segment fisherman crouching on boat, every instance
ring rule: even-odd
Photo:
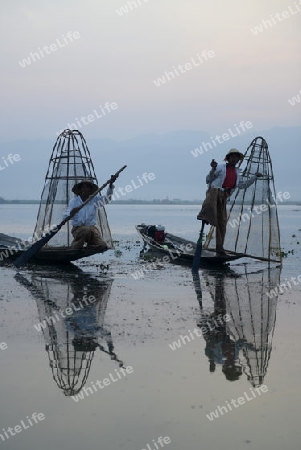
[[[196,218],[216,227],[216,252],[220,255],[226,255],[225,251],[223,247],[226,232],[227,218],[227,213],[226,206],[227,200],[236,188],[241,189],[245,189],[252,185],[258,177],[262,177],[261,173],[257,172],[247,180],[243,181],[239,173],[239,169],[235,165],[244,159],[244,155],[236,149],[232,148],[228,152],[224,160],[226,163],[219,164],[214,160],[211,161],[211,170],[205,179],[208,185],[208,189],[206,194],[206,198],[202,205],[202,209]]]
[[[114,187],[113,183],[116,179],[116,177],[112,176],[105,196],[98,194],[93,197],[84,207],[79,210],[80,207],[99,187],[90,180],[83,180],[75,185],[72,190],[76,196],[70,200],[68,207],[63,216],[63,220],[71,214],[75,214],[72,219],[72,224],[73,226],[71,232],[74,239],[71,244],[71,248],[76,249],[83,248],[86,243],[88,247],[96,247],[103,251],[108,248],[106,243],[103,239],[99,230],[96,225],[97,215],[97,209],[109,203],[113,194]]]

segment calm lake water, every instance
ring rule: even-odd
[[[132,274],[144,267],[145,261],[139,257],[142,244],[134,227],[141,222],[163,224],[169,232],[193,240],[197,239],[199,227],[196,217],[199,206],[109,205],[107,211],[113,237],[116,242],[115,250],[78,262],[71,268],[52,268],[48,266],[30,265],[18,272],[11,264],[0,266],[0,357],[1,371],[0,394],[0,448],[18,450],[30,449],[153,450],[160,448],[177,450],[218,449],[295,450],[300,449],[300,341],[301,283],[291,281],[301,274],[300,253],[301,239],[300,206],[279,206],[282,248],[288,254],[281,268],[268,268],[267,264],[253,260],[238,260],[221,269],[201,268],[199,281],[193,280],[189,267],[170,263],[158,265],[157,270],[146,270],[142,278],[135,280]],[[32,234],[39,205],[0,205],[0,232],[26,239]],[[286,282],[287,288],[280,295],[276,288]]]

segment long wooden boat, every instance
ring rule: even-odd
[[[183,261],[192,263],[196,247],[196,243],[174,235],[170,233],[164,233],[164,238],[161,234],[160,240],[156,239],[150,231],[156,226],[152,225],[141,224],[136,226],[136,229],[143,240],[145,247],[148,246],[152,249],[169,256],[171,262],[179,261],[179,262]],[[200,261],[203,263],[216,264],[224,263],[238,259],[245,256],[242,254],[230,255],[226,254],[225,256],[216,254],[215,252],[204,250],[203,249]]]
[[[93,248],[73,249],[69,247],[54,247],[48,246],[38,251],[30,261],[34,263],[41,262],[48,264],[67,264],[73,261],[96,254],[104,252],[104,250]],[[3,263],[7,261],[11,261],[23,254],[28,248],[21,239],[13,237],[0,233],[0,263]]]

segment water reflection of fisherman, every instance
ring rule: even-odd
[[[263,383],[267,371],[272,349],[272,342],[276,320],[277,297],[272,299],[268,298],[266,293],[267,285],[271,289],[279,285],[281,267],[255,270],[254,272],[247,272],[247,265],[241,268],[244,274],[239,274],[231,270],[227,273],[223,271],[224,278],[230,276],[235,279],[224,285],[221,275],[214,275],[214,290],[209,289],[213,299],[215,308],[211,318],[210,327],[205,324],[206,320],[210,319],[209,315],[206,317],[202,304],[202,294],[200,278],[194,280],[194,284],[201,311],[201,319],[198,324],[206,341],[206,354],[209,360],[211,372],[215,370],[217,364],[221,364],[226,377],[233,380],[239,378],[242,369],[248,380],[255,388]],[[214,325],[213,319],[217,322],[216,318],[220,312],[224,313],[226,304],[228,315],[232,319],[223,324]]]
[[[226,313],[226,305],[224,293],[224,276],[220,277],[216,278],[215,293],[214,312],[208,317],[203,316],[198,325],[201,329],[206,342],[205,353],[209,361],[209,368],[210,372],[214,372],[217,364],[222,366],[222,371],[228,381],[237,381],[241,376],[243,371],[238,358],[241,342],[232,340],[227,329],[226,320],[219,319],[228,317]]]
[[[95,351],[97,347],[104,352],[110,355],[111,359],[116,360],[120,366],[123,365],[114,352],[111,334],[104,324],[104,317],[113,279],[100,282],[98,279],[83,274],[80,270],[78,274],[66,277],[64,273],[50,278],[36,275],[32,275],[32,282],[28,281],[23,275],[18,274],[14,277],[30,291],[37,302],[40,322],[46,324],[41,327],[45,341],[45,346],[48,356],[53,378],[58,386],[66,396],[76,395],[83,387],[87,381]],[[101,338],[105,339],[108,350],[97,342]],[[58,315],[62,311],[66,311],[71,310],[72,316]],[[83,301],[84,297],[88,297],[89,302]],[[91,296],[95,298],[95,302],[91,301]]]
[[[75,351],[94,351],[97,347],[102,351],[110,355],[112,360],[116,360],[123,367],[123,362],[119,360],[114,352],[114,348],[111,333],[103,324],[106,307],[106,302],[100,303],[107,290],[107,283],[99,283],[98,280],[91,278],[88,286],[84,285],[80,277],[78,277],[77,282],[73,283],[71,287],[73,295],[72,303],[76,306],[82,305],[82,299],[87,296],[87,287],[91,295],[92,291],[97,297],[89,295],[89,299],[90,303],[85,305],[83,308],[79,308],[70,316],[66,317],[65,321],[67,329],[74,335],[72,342]],[[106,343],[108,350],[98,343],[98,339],[104,339]],[[98,324],[101,317],[101,326]]]
[[[119,360],[114,352],[114,347],[112,339],[111,332],[104,327],[100,327],[97,323],[97,311],[95,306],[90,305],[66,318],[65,320],[67,328],[74,336],[72,343],[75,351],[94,351],[97,347],[102,351],[110,355],[112,360],[116,360],[120,366],[123,366],[123,362]],[[108,350],[105,349],[97,340],[101,338],[105,340]]]

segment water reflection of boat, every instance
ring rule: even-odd
[[[206,342],[205,353],[209,362],[209,371],[214,372],[219,365],[227,380],[232,381],[238,380],[243,372],[253,387],[262,385],[266,375],[272,347],[272,342],[276,318],[277,296],[270,297],[266,294],[279,284],[281,268],[273,268],[251,273],[246,272],[242,274],[221,272],[214,274],[208,272],[203,275],[210,294],[214,302],[214,311],[203,308],[200,282],[194,277],[195,287],[201,309],[201,316],[198,325]]]
[[[54,380],[66,396],[72,396],[80,392],[87,380],[96,348],[106,353],[121,366],[123,365],[115,353],[110,329],[105,323],[105,314],[113,280],[107,279],[101,281],[79,270],[76,274],[66,272],[49,274],[32,274],[30,280],[17,273],[16,279],[31,292],[37,303],[40,322],[34,325],[36,330],[43,333],[46,348]]]

